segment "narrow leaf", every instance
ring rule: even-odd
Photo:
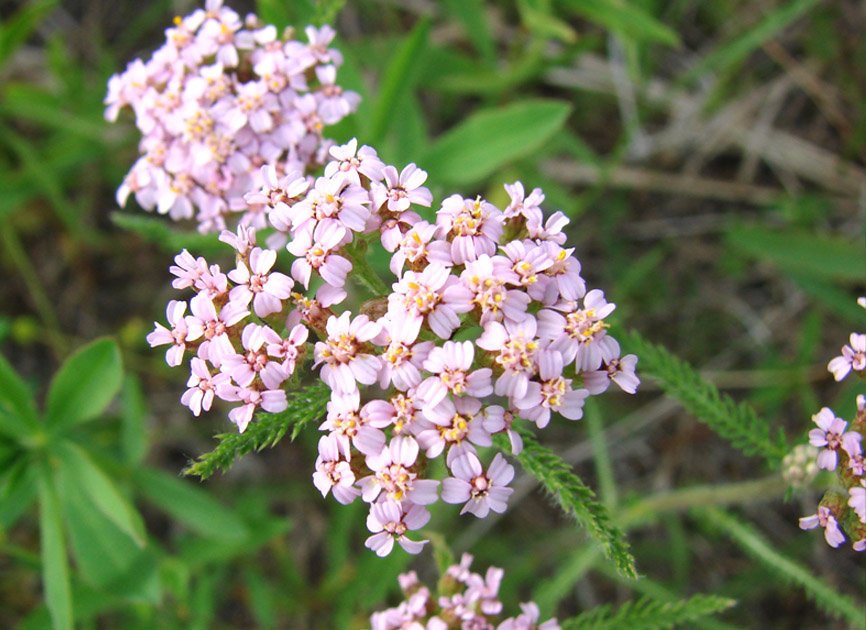
[[[763,457],[771,467],[777,467],[788,451],[783,437],[771,438],[769,425],[766,421],[758,417],[753,408],[745,403],[738,405],[730,396],[720,393],[714,385],[704,380],[692,366],[676,357],[663,347],[649,342],[635,332],[618,334],[625,349],[640,356],[640,367],[643,372],[658,379],[660,386],[671,396],[681,403],[683,407],[745,454]]]
[[[135,232],[145,241],[159,246],[162,250],[174,255],[185,248],[205,256],[223,254],[225,250],[224,246],[215,234],[202,234],[193,231],[185,232],[173,228],[164,218],[124,212],[113,212],[110,216],[112,222],[119,227]]]
[[[431,179],[447,184],[469,184],[485,178],[507,163],[532,154],[563,127],[571,109],[570,104],[552,100],[530,100],[496,109],[478,112],[436,140],[431,148],[419,161],[419,165],[430,173]]]
[[[459,19],[462,23],[468,39],[472,46],[474,46],[488,65],[494,65],[496,61],[495,43],[484,15],[484,3],[480,0],[445,0],[449,12]]]
[[[184,475],[195,475],[205,480],[219,470],[228,470],[235,460],[250,452],[273,446],[282,439],[290,426],[294,425],[291,436],[292,441],[306,425],[319,419],[325,411],[329,397],[329,389],[317,385],[288,394],[288,409],[275,414],[259,413],[255,422],[250,423],[244,433],[229,433],[215,436],[221,441],[214,450],[201,456],[184,470]]]
[[[89,498],[101,513],[134,541],[140,548],[146,544],[146,534],[142,518],[136,509],[119,490],[112,479],[99,467],[83,449],[68,440],[64,440],[55,447],[54,451],[60,460],[64,478],[79,487]]]
[[[12,463],[3,465],[8,465],[0,490],[0,531],[11,528],[36,499],[37,487],[35,472],[29,457],[20,456]]]
[[[240,540],[249,536],[249,531],[245,523],[231,511],[224,507],[204,490],[196,487],[190,482],[155,469],[142,469],[136,473],[135,480],[140,491],[149,501],[196,533],[209,538],[228,540]]]
[[[690,622],[728,609],[737,603],[733,600],[712,595],[695,595],[688,599],[671,602],[662,602],[647,598],[628,602],[614,612],[610,606],[599,606],[576,617],[560,623],[562,630],[665,630],[686,622]]]
[[[680,42],[679,37],[676,32],[649,14],[637,3],[627,0],[559,0],[565,8],[626,38],[640,41],[661,43],[670,46],[678,46]]]
[[[750,525],[737,519],[733,515],[717,508],[702,508],[691,512],[696,519],[713,529],[722,532],[732,540],[748,555],[762,564],[784,582],[796,584],[804,589],[807,596],[832,617],[846,619],[855,627],[862,627],[866,602],[853,600],[852,598],[837,591],[827,583],[815,575],[815,571],[802,565],[773,548],[763,535]]]
[[[11,18],[0,23],[0,67],[4,64],[18,48],[29,38],[32,33],[54,8],[58,0],[42,0],[25,4]]]
[[[120,353],[116,343],[110,339],[99,339],[79,350],[65,361],[51,383],[46,404],[46,423],[54,430],[61,430],[92,419],[101,414],[116,394],[121,384],[122,376],[122,367]]]
[[[38,481],[40,540],[43,571],[43,579],[46,601],[50,614],[54,630],[73,630],[73,613],[69,567],[58,499],[49,468],[45,466],[41,471]]]
[[[533,433],[524,427],[515,427],[523,438],[524,446],[523,451],[517,457],[524,469],[541,482],[542,486],[551,494],[566,514],[575,518],[590,534],[599,543],[608,559],[612,561],[623,575],[634,579],[638,577],[628,544],[622,531],[612,523],[606,508],[596,500],[594,492],[573,472],[571,467],[552,451],[538,443]],[[501,434],[496,437],[496,445],[505,452],[510,448],[506,437]]]
[[[25,384],[4,357],[0,354],[0,433],[16,440],[22,438],[31,433],[38,423],[37,414],[30,392]]]

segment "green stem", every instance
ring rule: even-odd
[[[364,241],[360,241],[346,248],[346,253],[353,265],[351,276],[357,280],[362,284],[371,292],[373,297],[379,297],[386,296],[390,293],[390,289],[379,276],[375,273],[365,257],[366,249],[364,245],[358,246]]]

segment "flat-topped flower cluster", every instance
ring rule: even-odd
[[[817,453],[817,468],[836,472],[839,487],[829,490],[820,502],[816,514],[800,519],[800,528],[811,529],[820,525],[824,530],[826,542],[834,548],[846,541],[845,532],[853,539],[853,548],[858,551],[866,551],[866,460],[861,442],[866,431],[866,396],[858,395],[856,416],[850,424],[825,407],[812,417],[818,428],[810,430],[809,441],[812,446],[822,449]],[[852,372],[866,378],[866,334],[851,333],[850,344],[843,347],[841,355],[830,361],[827,369],[839,382]],[[866,296],[857,301],[866,309]]]
[[[280,38],[275,27],[262,25],[252,14],[243,20],[219,0],[207,0],[206,7],[176,21],[166,32],[166,42],[146,62],[136,58],[122,74],[113,76],[108,84],[106,119],[114,121],[123,107],[131,107],[142,136],[139,146],[141,154],[117,192],[117,201],[122,207],[131,193],[145,210],[156,210],[177,220],[196,218],[203,232],[224,230],[227,215],[242,211],[241,224],[266,227],[261,207],[244,202],[244,193],[261,187],[260,168],[263,164],[275,165],[281,172],[295,170],[306,172],[320,167],[326,160],[331,142],[322,138],[323,126],[334,124],[356,108],[361,97],[336,85],[336,71],[343,61],[340,52],[329,47],[335,33],[330,27],[306,28],[307,43],[295,40],[289,30]]]
[[[406,599],[396,607],[373,614],[370,620],[372,630],[449,630],[455,628],[470,628],[474,630],[560,630],[556,618],[539,624],[540,610],[534,602],[519,604],[522,611],[518,616],[503,619],[504,606],[497,596],[504,572],[501,568],[490,567],[484,577],[469,570],[473,557],[464,553],[460,563],[447,568],[436,594],[420,582],[414,571],[399,576],[399,583]]]
[[[636,391],[635,355],[622,356],[604,321],[615,308],[598,289],[587,290],[573,249],[565,246],[567,219],[560,211],[545,219],[540,207],[545,195],[537,188],[527,195],[520,181],[505,187],[511,201],[503,210],[480,198],[447,197],[429,223],[419,214],[433,203],[424,171],[411,163],[400,171],[381,162],[375,150],[354,141],[332,148],[323,176],[316,178],[270,165],[262,167],[263,187],[246,195],[247,203],[260,204],[272,230],[267,244],[287,251],[284,272],[276,271],[278,251],[258,245],[256,229],[246,225],[219,237],[236,251],[236,267],[227,272],[185,251],[176,257],[174,287],[196,292],[189,301],[172,301],[167,308],[168,327],[158,324],[147,340],[153,345],[169,344],[166,360],[178,366],[186,353],[192,354],[189,388],[182,399],[196,415],[210,407],[215,397],[239,403],[228,415],[243,432],[259,408],[272,413],[286,408],[285,384],[308,357],[331,390],[313,481],[319,490],[347,504],[359,497],[370,505],[368,547],[385,556],[397,543],[415,554],[423,544],[406,536],[429,521],[427,506],[440,498],[480,517],[505,510],[514,470],[499,453],[485,466],[479,447],[491,447],[493,434],[507,431],[515,455],[523,446],[512,424],[518,416],[544,428],[555,413],[572,420],[581,418],[586,397],[604,392],[612,381],[629,393]],[[370,266],[366,257],[375,248],[389,257],[390,287]],[[359,302],[348,298],[349,277],[372,295],[354,312],[344,305]],[[430,460],[443,456],[450,476],[441,481],[426,478]]]

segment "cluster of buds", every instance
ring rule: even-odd
[[[414,571],[399,576],[399,583],[406,599],[396,607],[373,614],[370,621],[372,630],[456,630],[468,628],[475,630],[560,630],[556,618],[538,624],[540,613],[538,606],[532,602],[520,604],[522,614],[502,620],[503,604],[498,598],[498,591],[504,573],[502,569],[490,567],[484,577],[469,570],[473,557],[464,553],[460,563],[449,567],[439,583],[438,592],[435,596],[427,587],[420,583]]]
[[[820,502],[816,514],[800,519],[800,528],[811,529],[820,525],[824,530],[826,542],[834,548],[846,541],[845,532],[853,539],[853,548],[858,551],[866,551],[866,461],[861,443],[866,430],[866,396],[858,395],[856,416],[850,424],[825,407],[812,417],[818,428],[810,430],[809,439],[810,445],[821,450],[817,453],[816,464],[819,469],[837,472],[838,487],[828,491]],[[866,379],[866,334],[851,333],[850,344],[842,347],[842,354],[829,362],[828,369],[838,381],[843,379],[852,371]],[[857,301],[866,309],[866,296]]]
[[[254,14],[243,19],[219,0],[207,0],[205,9],[198,9],[185,18],[176,17],[174,26],[166,30],[166,42],[145,62],[136,58],[122,74],[113,76],[108,85],[106,119],[115,121],[121,108],[131,107],[142,136],[139,147],[141,154],[117,192],[117,201],[122,207],[131,193],[143,208],[171,216],[174,220],[196,219],[203,233],[225,229],[227,215],[241,212],[240,223],[261,228],[267,224],[259,206],[244,202],[244,193],[261,187],[260,166],[270,164],[282,172],[294,170],[306,172],[321,166],[332,143],[322,137],[322,127],[336,123],[356,108],[361,97],[335,84],[337,67],[342,63],[341,53],[329,47],[335,33],[329,26],[306,28],[307,44],[294,39],[290,29],[279,39],[276,27],[262,25]]]
[[[262,167],[263,188],[246,194],[247,203],[261,205],[272,230],[268,243],[290,253],[289,275],[274,271],[278,251],[257,246],[255,228],[239,226],[236,234],[225,230],[220,238],[235,249],[237,266],[227,273],[184,251],[176,259],[174,287],[197,292],[188,302],[170,302],[167,328],[159,323],[148,339],[151,345],[168,344],[167,362],[179,366],[185,353],[193,354],[189,389],[182,399],[196,415],[216,398],[242,403],[228,414],[243,432],[257,408],[272,412],[286,408],[284,384],[308,356],[331,391],[313,481],[320,491],[347,505],[358,497],[370,504],[367,546],[380,555],[390,554],[395,542],[413,554],[424,544],[406,536],[429,522],[427,506],[439,500],[440,481],[425,478],[431,460],[442,456],[451,475],[441,481],[441,499],[481,518],[505,510],[514,471],[499,452],[486,467],[476,447],[491,447],[493,434],[508,433],[514,455],[523,447],[511,424],[520,417],[544,428],[555,412],[573,421],[582,417],[585,398],[605,391],[612,382],[631,394],[638,388],[634,355],[623,356],[605,321],[614,309],[600,290],[587,290],[573,248],[565,248],[567,218],[558,211],[545,221],[540,205],[545,197],[539,188],[526,195],[520,181],[505,187],[511,201],[503,210],[480,198],[446,197],[430,223],[419,214],[433,203],[424,171],[411,163],[400,171],[381,162],[375,150],[354,141],[332,148],[322,178],[282,172],[272,165]],[[390,259],[390,287],[370,265],[367,257],[375,249]],[[348,299],[349,277],[370,291],[369,300]]]

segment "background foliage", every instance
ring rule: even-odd
[[[814,511],[817,488],[786,497],[777,462],[792,445],[805,441],[811,414],[827,403],[843,418],[854,413],[854,379],[836,385],[824,367],[864,319],[853,298],[864,293],[864,148],[866,144],[866,42],[862,6],[853,0],[668,0],[364,1],[262,0],[231,5],[282,26],[335,21],[346,62],[339,81],[364,96],[360,111],[332,131],[332,137],[376,144],[387,162],[416,162],[428,171],[437,200],[454,191],[504,201],[503,181],[544,187],[549,211],[561,209],[574,219],[569,234],[588,281],[617,303],[625,350],[640,353],[643,384],[638,396],[606,395],[580,423],[555,422],[539,436],[538,456],[562,458],[564,487],[592,486],[631,546],[640,580],[619,574],[585,529],[563,516],[529,472],[519,474],[508,513],[479,521],[440,504],[430,525],[455,551],[475,553],[477,567],[505,567],[504,601],[534,598],[545,613],[574,618],[569,628],[661,627],[752,628],[856,628],[863,608],[862,553],[827,548],[819,534],[799,531],[796,518]],[[0,345],[0,626],[39,629],[54,624],[126,628],[361,628],[372,610],[394,600],[397,574],[411,566],[434,581],[433,555],[376,557],[364,549],[363,508],[322,500],[310,482],[317,438],[313,419],[298,433],[264,422],[253,443],[225,440],[213,455],[214,435],[232,429],[219,410],[196,421],[178,402],[184,381],[143,340],[171,296],[169,258],[183,246],[209,257],[223,251],[213,241],[114,203],[114,191],[136,156],[137,135],[129,119],[111,127],[103,122],[101,102],[109,75],[157,46],[173,15],[189,13],[194,2],[35,1],[0,4]],[[203,484],[179,474],[189,466],[204,477],[228,466],[239,451],[250,453]]]

